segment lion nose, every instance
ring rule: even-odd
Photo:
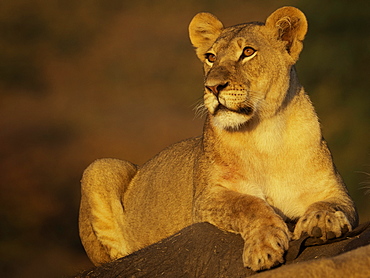
[[[223,84],[218,84],[210,86],[206,85],[205,87],[216,96],[218,96],[222,89],[223,90],[228,84],[227,82]]]

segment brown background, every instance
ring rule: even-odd
[[[77,220],[80,194],[79,181],[84,168],[96,158],[111,157],[126,159],[140,165],[169,144],[201,133],[203,119],[195,116],[193,109],[202,97],[202,70],[188,39],[187,26],[193,16],[200,11],[214,12],[227,26],[248,21],[263,20],[279,6],[292,5],[304,10],[309,22],[309,32],[305,42],[305,47],[297,66],[300,79],[311,96],[322,123],[324,135],[332,150],[336,164],[359,208],[362,222],[370,219],[369,196],[365,197],[367,175],[362,172],[370,172],[369,91],[370,39],[369,32],[370,10],[368,1],[324,1],[319,0],[275,1],[218,1],[204,0],[162,1],[75,0],[1,0],[0,5],[0,259],[1,277],[60,277],[73,274],[91,266],[78,239]]]

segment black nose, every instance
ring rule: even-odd
[[[216,96],[218,96],[221,91],[222,90],[229,84],[227,83],[223,84],[218,84],[211,86],[206,86],[208,85],[204,86]]]

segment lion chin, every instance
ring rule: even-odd
[[[220,103],[213,114],[212,121],[215,127],[229,131],[236,131],[240,129],[244,126],[250,121],[254,114],[253,112],[253,108],[249,107],[241,107],[235,110],[226,107]]]

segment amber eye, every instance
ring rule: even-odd
[[[209,63],[214,63],[216,60],[216,55],[215,55],[211,53],[207,53],[206,55],[205,53],[205,57]]]
[[[253,56],[252,55],[257,51],[251,47],[246,47],[243,49],[242,58]]]

